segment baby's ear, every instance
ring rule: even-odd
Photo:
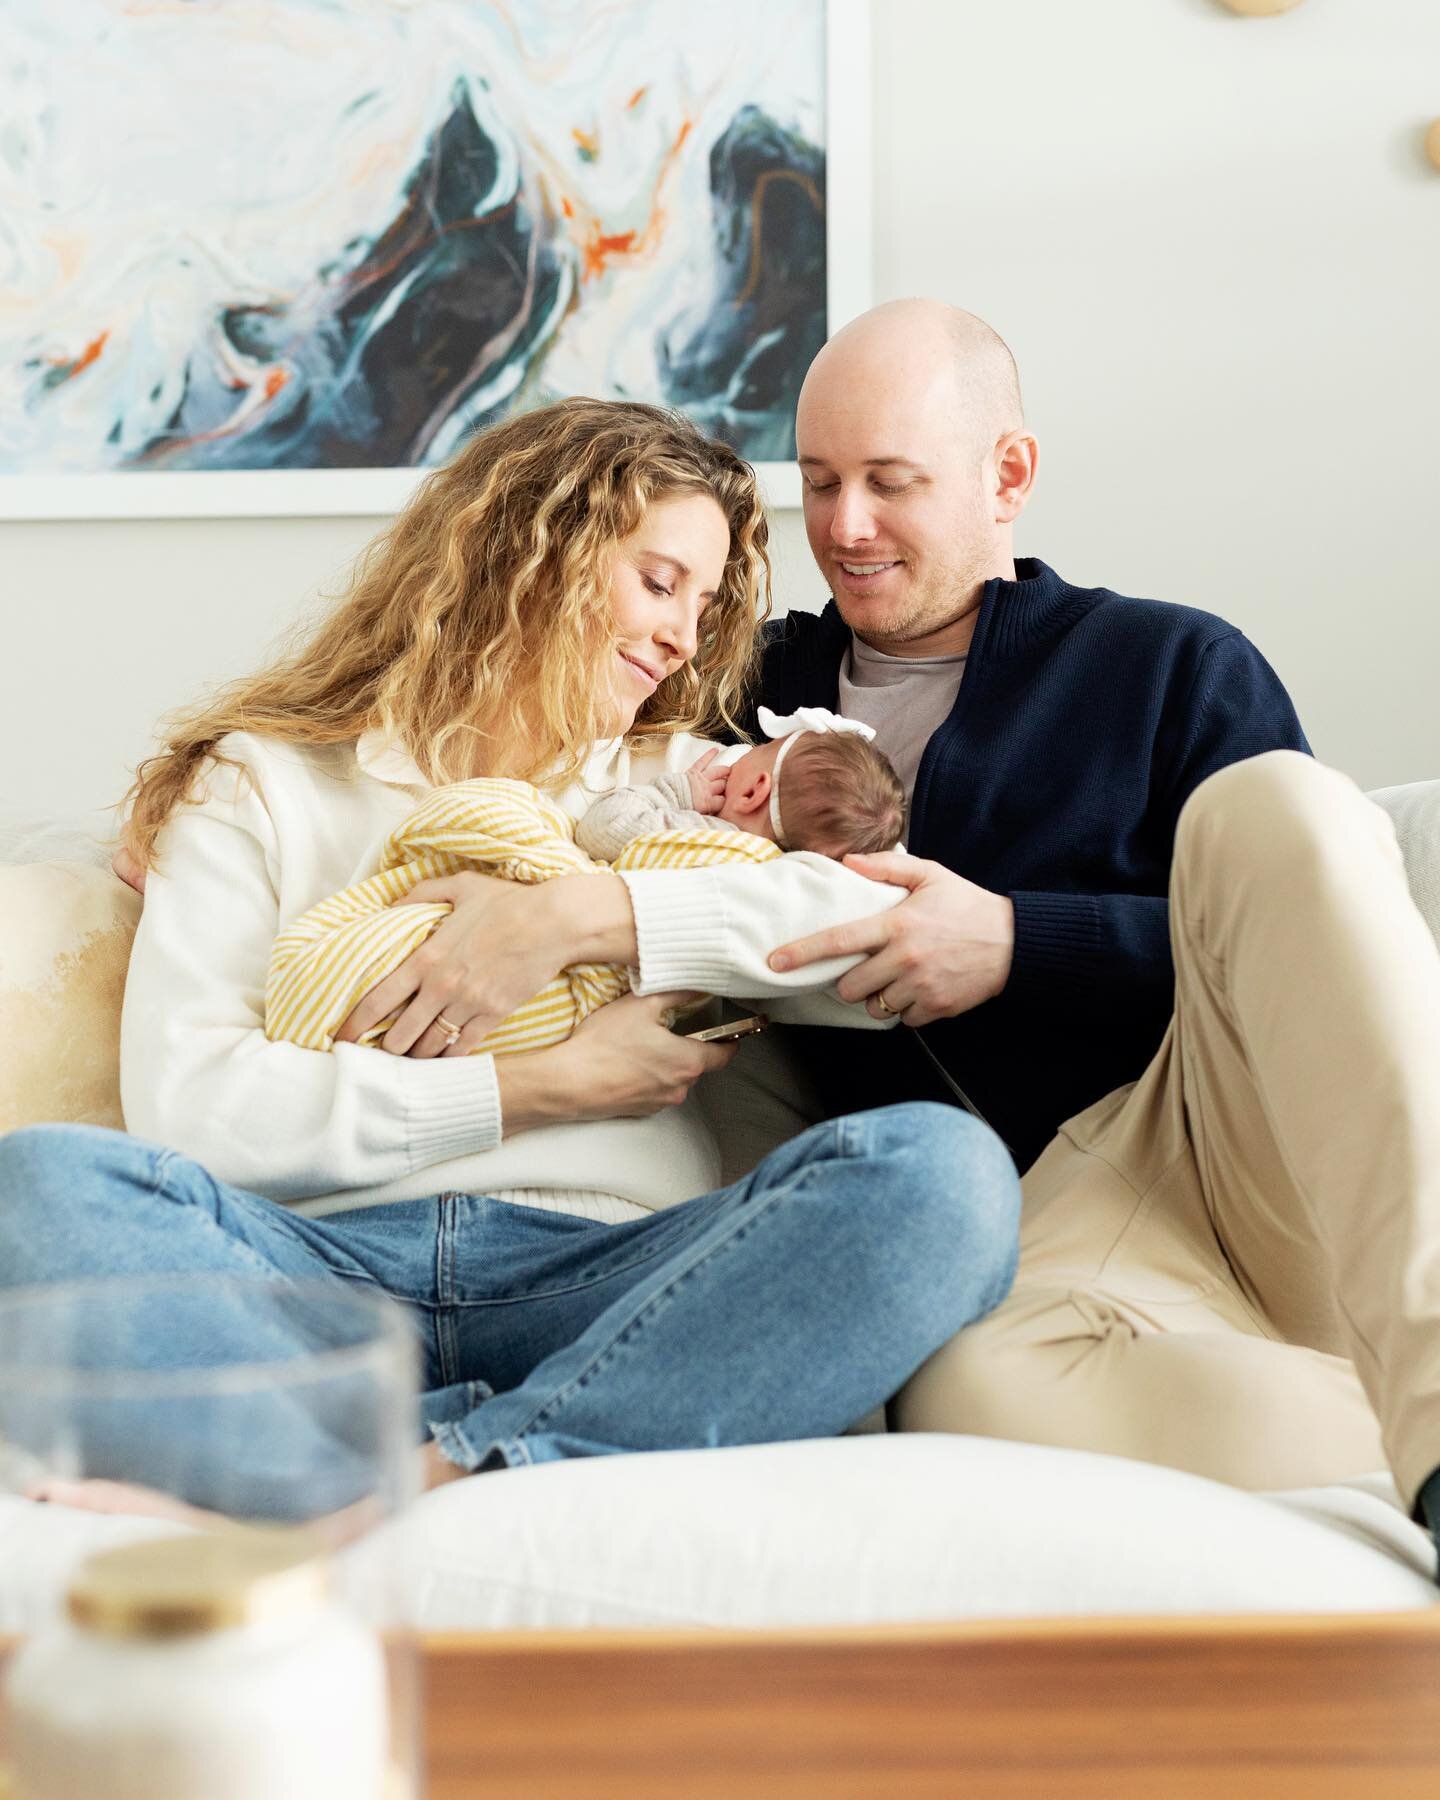
[[[771,775],[766,769],[747,771],[744,776],[732,775],[726,796],[727,804],[745,815],[757,813],[767,806],[771,789]]]

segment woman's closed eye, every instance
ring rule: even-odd
[[[642,574],[642,578],[647,588],[653,593],[670,598],[673,594],[673,590],[666,587],[656,579],[647,574]]]

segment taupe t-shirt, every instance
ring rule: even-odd
[[[838,709],[841,714],[858,719],[874,727],[877,747],[889,757],[905,788],[908,809],[920,761],[929,738],[951,712],[964,672],[967,655],[927,658],[900,658],[881,653],[852,636],[851,645],[842,663],[838,683]]]

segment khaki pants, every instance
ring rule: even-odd
[[[1409,896],[1390,820],[1345,778],[1293,752],[1275,752],[1219,772],[1195,791],[1180,819],[1171,884],[1171,926],[1177,981],[1175,1019],[1142,1079],[1067,1122],[1025,1179],[1020,1271],[1010,1300],[931,1357],[895,1401],[900,1429],[968,1432],[1087,1449],[1162,1463],[1252,1489],[1280,1489],[1335,1480],[1390,1464],[1407,1505],[1440,1461],[1440,955]]]

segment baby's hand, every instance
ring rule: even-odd
[[[687,772],[694,809],[704,814],[713,815],[719,812],[724,803],[729,771],[727,766],[715,766],[718,749],[711,748]]]

